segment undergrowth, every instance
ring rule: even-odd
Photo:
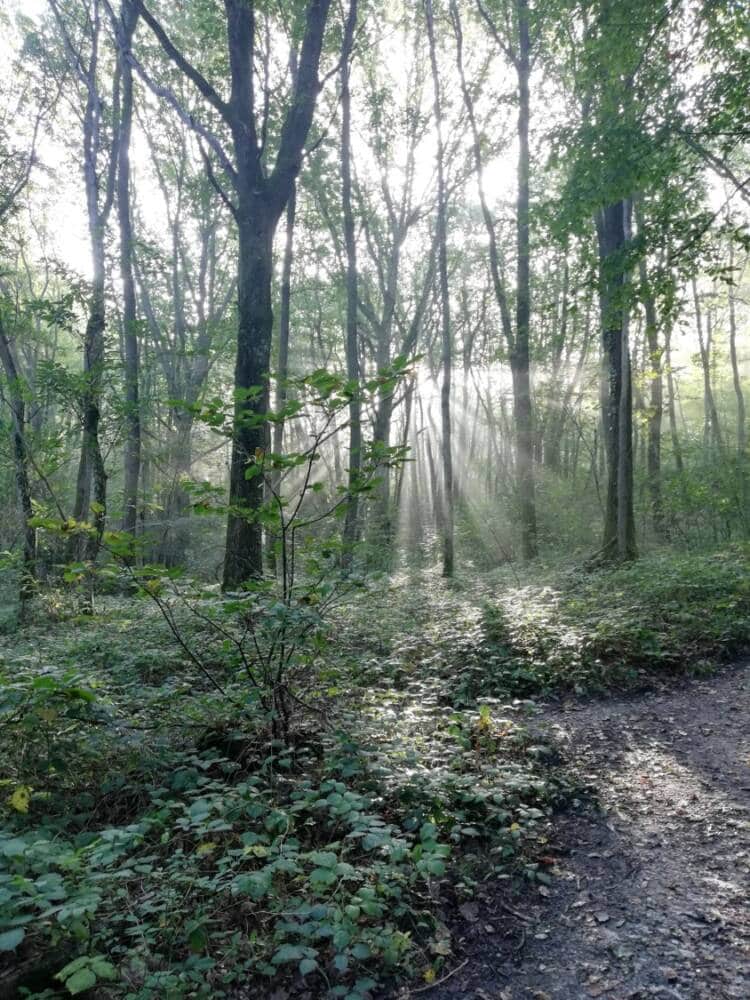
[[[750,627],[748,549],[736,547],[719,553],[694,556],[658,555],[616,570],[588,573],[539,568],[518,583],[504,571],[447,585],[430,573],[399,578],[338,608],[331,623],[332,641],[310,660],[304,698],[287,740],[273,740],[230,655],[210,661],[218,692],[176,645],[162,618],[146,603],[101,599],[97,614],[78,617],[64,597],[37,609],[37,617],[2,646],[0,714],[3,818],[0,845],[0,989],[38,997],[75,995],[95,986],[98,997],[141,999],[270,995],[281,983],[291,997],[297,993],[364,1000],[381,984],[418,974],[433,982],[450,953],[449,936],[438,915],[447,898],[471,898],[478,879],[497,878],[544,884],[552,877],[547,845],[554,811],[572,792],[556,753],[527,722],[538,696],[638,687],[738,656],[747,646]],[[206,661],[207,638],[200,623],[185,617],[182,633]]]

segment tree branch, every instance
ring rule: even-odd
[[[174,63],[194,84],[206,100],[210,103],[226,122],[230,125],[230,109],[211,85],[175,46],[160,24],[147,8],[142,0],[136,0],[141,15],[156,36],[164,51]]]

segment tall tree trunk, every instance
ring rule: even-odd
[[[713,389],[711,374],[712,326],[710,307],[707,311],[704,331],[703,313],[696,279],[692,278],[692,285],[696,323],[699,341],[699,348],[703,378],[704,396],[704,447],[708,450],[713,443],[721,452],[723,446],[723,441]]]
[[[130,148],[133,107],[133,72],[131,63],[127,57],[138,19],[137,5],[130,0],[123,0],[121,12],[122,41],[119,61],[122,84],[122,96],[118,158],[117,200],[120,237],[120,266],[123,295],[122,322],[123,326],[125,395],[127,436],[125,442],[123,508],[123,530],[135,536],[137,520],[138,490],[141,459],[141,422],[139,392],[139,345],[136,298],[133,264],[133,236],[130,194]]]
[[[434,97],[433,102],[437,142],[438,201],[437,210],[437,234],[438,272],[441,306],[441,356],[442,374],[441,397],[443,496],[442,540],[443,544],[443,576],[452,577],[454,570],[454,497],[451,431],[451,396],[452,350],[447,248],[447,189],[445,175],[442,105],[435,38],[432,0],[425,0],[425,6]]]
[[[621,200],[601,210],[597,217],[599,256],[600,301],[603,356],[602,391],[602,422],[607,461],[608,477],[603,544],[602,549],[605,558],[632,559],[637,555],[633,503],[632,398],[632,387],[627,319],[629,310],[626,294],[627,263],[626,258],[629,230],[630,202]]]
[[[503,50],[509,53],[516,68],[519,100],[517,131],[519,143],[516,232],[517,268],[516,311],[514,331],[509,300],[505,288],[494,222],[484,190],[482,140],[475,116],[473,97],[466,81],[463,63],[463,39],[457,2],[452,0],[451,12],[457,44],[458,69],[464,101],[472,132],[472,151],[476,169],[481,210],[488,237],[488,253],[493,287],[500,311],[501,323],[510,358],[514,401],[513,414],[516,453],[515,478],[521,530],[521,548],[524,559],[531,560],[538,554],[534,472],[534,436],[530,373],[530,155],[529,144],[530,98],[529,88],[531,53],[528,0],[516,0],[518,31],[517,46],[509,40]],[[499,38],[498,30],[493,24],[486,9],[479,4],[480,13],[490,26],[494,37]]]
[[[737,333],[735,286],[731,283],[728,290],[729,306],[729,339],[730,357],[737,412],[737,454],[740,509],[743,533],[746,538],[750,530],[750,512],[748,508],[747,432],[746,427],[746,407],[739,366],[736,341]],[[729,258],[730,274],[734,272],[734,243],[730,242]]]
[[[644,293],[645,330],[650,391],[648,413],[647,474],[653,530],[656,538],[665,539],[665,525],[663,513],[661,474],[661,442],[663,406],[662,351],[659,345],[658,326],[655,299],[649,286],[645,259],[639,261],[639,276]],[[643,228],[639,219],[639,229]]]
[[[672,365],[671,350],[671,327],[668,326],[665,332],[665,358],[667,378],[668,402],[668,414],[672,447],[676,470],[682,480],[684,473],[684,465],[682,449],[677,422],[677,411],[676,382]]]
[[[349,406],[349,466],[348,479],[349,497],[343,531],[343,566],[351,565],[352,549],[359,536],[359,499],[357,491],[360,476],[362,439],[361,424],[361,405],[358,391],[360,376],[359,365],[358,308],[358,282],[357,257],[352,197],[350,61],[357,18],[358,0],[351,0],[344,35],[341,58],[341,90],[342,124],[340,161],[341,165],[343,224],[346,259],[346,351],[347,377],[350,383],[358,388],[352,394]]]
[[[519,95],[518,135],[519,143],[517,215],[517,267],[516,326],[514,347],[511,353],[511,364],[514,394],[514,415],[517,453],[516,470],[520,510],[522,555],[527,562],[537,556],[537,532],[535,498],[533,443],[533,417],[530,378],[530,223],[529,219],[530,199],[530,163],[529,140],[530,102],[529,91],[530,59],[529,8],[528,0],[517,0],[517,10],[519,37],[517,67]]]
[[[168,568],[179,568],[185,565],[190,537],[188,522],[190,511],[190,495],[185,486],[185,479],[190,479],[192,466],[192,436],[194,417],[191,411],[180,407],[174,410],[172,415],[173,427],[169,442],[169,468],[173,479],[169,482],[164,508],[165,528],[159,548],[158,559]]]
[[[744,456],[747,449],[746,406],[738,361],[737,346],[736,294],[734,285],[730,285],[728,290],[729,308],[729,337],[730,357],[737,410],[737,448],[739,456]],[[730,271],[734,271],[734,245],[730,242]]]
[[[70,65],[82,78],[86,88],[86,104],[83,116],[83,170],[92,265],[92,278],[83,354],[83,387],[81,395],[82,423],[81,446],[72,516],[76,522],[86,522],[91,511],[94,515],[95,536],[84,540],[73,534],[69,551],[72,557],[96,557],[106,519],[107,480],[100,440],[100,411],[105,355],[105,232],[114,197],[119,125],[120,83],[119,74],[115,74],[112,96],[113,137],[108,158],[103,199],[100,156],[102,149],[102,110],[104,102],[98,88],[99,50],[101,38],[101,8],[99,0],[94,0],[87,26],[90,50],[85,67],[82,54],[76,51],[58,4],[49,0],[64,38]]]
[[[257,203],[249,208],[240,207],[241,218],[239,224],[238,308],[239,322],[235,371],[235,403],[234,430],[230,474],[230,511],[228,519],[224,577],[224,587],[230,589],[249,579],[263,575],[262,528],[259,517],[264,499],[263,477],[260,473],[268,437],[267,425],[263,415],[268,411],[269,397],[268,379],[273,322],[271,294],[273,265],[272,246],[275,225],[269,220],[263,204]]]
[[[104,358],[105,300],[105,261],[103,228],[96,217],[90,221],[90,232],[94,270],[84,342],[82,408],[82,437],[72,517],[78,522],[85,522],[92,508],[92,485],[93,481],[94,521],[97,536],[101,537],[106,517],[106,476],[99,434],[101,416],[100,411]],[[84,545],[85,553],[94,555],[98,544]],[[75,551],[82,552],[76,543]]]
[[[20,596],[22,606],[33,593],[36,574],[36,532],[31,523],[33,512],[28,468],[29,464],[25,432],[26,426],[25,400],[12,348],[4,327],[2,314],[0,311],[0,358],[7,378],[11,416],[11,438],[17,495],[22,522],[23,548],[22,558],[23,564],[20,585]]]
[[[141,0],[139,10],[169,59],[222,118],[231,136],[231,156],[214,133],[200,126],[172,92],[168,92],[171,105],[207,141],[235,192],[233,202],[216,179],[208,153],[205,160],[209,177],[231,209],[238,229],[238,323],[235,371],[235,404],[223,588],[233,589],[263,574],[262,508],[264,500],[263,456],[270,442],[266,416],[269,399],[269,374],[273,318],[272,308],[273,240],[276,228],[290,198],[299,172],[320,86],[318,72],[331,0],[307,0],[299,59],[288,107],[282,116],[278,145],[272,169],[266,161],[265,123],[270,107],[256,108],[256,4],[241,0],[224,0],[227,51],[231,80],[230,97],[226,101],[176,47],[162,26]],[[165,89],[153,87],[163,98]],[[259,131],[256,115],[264,121]]]
[[[292,271],[294,259],[294,233],[296,214],[296,187],[289,200],[286,213],[285,241],[282,268],[280,295],[279,330],[279,340],[277,374],[276,410],[280,412],[286,406],[288,399],[289,353],[291,322],[291,299]],[[278,421],[274,424],[273,435],[273,449],[275,454],[280,454],[283,447],[284,421]]]
[[[319,86],[318,71],[330,0],[308,0],[306,22],[290,108],[283,122],[279,147],[273,171],[266,177],[261,160],[263,149],[256,131],[254,100],[254,66],[255,10],[243,0],[225,0],[232,87],[230,102],[225,106],[214,92],[213,101],[218,104],[232,132],[236,171],[234,178],[239,249],[238,276],[238,328],[235,373],[235,407],[223,589],[231,589],[263,574],[261,510],[264,500],[264,481],[259,472],[270,439],[265,415],[269,400],[269,373],[273,322],[272,301],[273,241],[278,221],[288,202],[301,167],[302,151],[311,125]]]
[[[283,411],[288,401],[289,353],[291,326],[291,304],[292,272],[294,260],[294,235],[297,197],[295,184],[286,209],[285,236],[280,290],[279,331],[275,408],[278,414]],[[282,454],[284,443],[284,420],[277,419],[273,426],[272,435],[272,452],[277,455]],[[275,539],[269,534],[267,549],[268,560],[272,573],[276,572]],[[280,495],[281,481],[281,471],[276,471],[271,476],[272,497]]]

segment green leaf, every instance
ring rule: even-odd
[[[65,981],[65,985],[67,989],[73,996],[86,991],[96,985],[97,979],[96,974],[89,968],[82,968]]]
[[[92,970],[99,979],[114,980],[118,979],[118,972],[114,965],[103,958],[99,957],[92,957],[90,965]]]
[[[335,882],[337,877],[335,873],[329,869],[317,868],[310,875],[310,881],[314,884],[323,887],[331,885]]]
[[[22,928],[16,928],[0,934],[0,952],[11,951],[15,950],[25,937],[25,930]]]
[[[278,965],[290,962],[299,961],[305,957],[304,949],[296,945],[287,944],[281,946],[274,955],[271,960],[273,965]]]
[[[310,859],[316,866],[324,868],[332,868],[336,865],[338,858],[334,852],[316,851],[310,853]]]

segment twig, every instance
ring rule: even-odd
[[[517,910],[505,903],[501,903],[501,908],[519,920],[525,923],[531,922],[531,918]]]
[[[467,958],[459,965],[440,979],[423,987],[411,990],[411,994],[414,995],[427,992],[441,985],[460,971],[468,964],[469,959]]]

